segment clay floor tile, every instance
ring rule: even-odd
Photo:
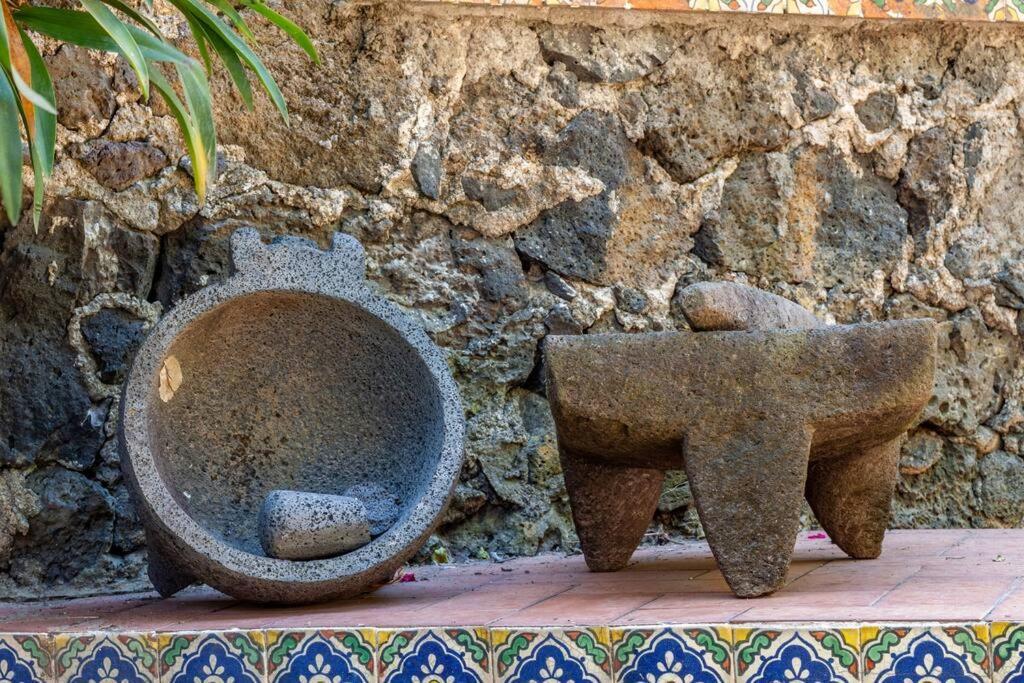
[[[749,601],[738,600],[728,603],[706,604],[699,606],[668,608],[642,609],[634,610],[611,621],[612,626],[634,626],[665,624],[694,623],[726,623],[748,609]]]
[[[861,622],[866,623],[883,622],[934,621],[971,621],[978,618],[976,610],[950,605],[930,610],[930,618],[910,620],[906,618],[906,610],[902,608],[871,606],[852,606],[848,607],[822,606],[800,607],[780,609],[768,607],[754,607],[733,618],[732,623],[787,622]]]
[[[570,589],[572,584],[539,584],[533,585],[485,586],[438,603],[437,610],[441,613],[446,611],[463,609],[484,610],[522,609]]]
[[[620,592],[603,596],[569,591],[543,601],[508,615],[498,621],[495,625],[504,626],[583,625],[599,626],[607,624],[612,620],[652,602],[659,596],[645,593],[632,593]]]
[[[988,621],[1024,622],[1024,579],[1018,579],[985,617]]]

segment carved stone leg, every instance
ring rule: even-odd
[[[703,528],[721,571],[732,590],[740,597],[753,597],[773,592],[784,584],[797,536],[810,448],[810,434],[780,418],[777,422],[736,427],[727,433],[702,434],[698,431],[687,435],[684,450],[685,467]]]
[[[806,497],[819,522],[835,544],[852,557],[860,559],[878,558],[889,519],[890,505],[898,477],[898,465],[902,439],[897,439],[877,447],[851,455],[813,462],[809,468]]]
[[[576,529],[588,567],[597,572],[615,571],[625,567],[651,522],[659,499],[665,474],[662,470],[596,464],[562,449],[561,460]]]
[[[167,552],[152,534],[147,534],[148,576],[153,586],[161,596],[167,598],[197,582],[193,576],[182,571],[167,560]]]

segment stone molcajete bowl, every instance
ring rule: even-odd
[[[545,350],[549,396],[574,519],[588,565],[598,572],[624,568],[654,515],[666,470],[685,469],[706,537],[726,579],[737,596],[750,597],[771,593],[783,585],[799,528],[802,499],[807,498],[820,524],[839,547],[854,558],[878,557],[896,481],[901,439],[932,395],[936,342],[935,323],[927,319],[825,327],[798,305],[755,289],[727,283],[703,283],[683,290],[681,304],[694,332],[548,337]]]
[[[441,353],[418,325],[369,289],[364,277],[364,250],[353,238],[338,234],[328,252],[298,238],[280,238],[265,246],[254,229],[235,231],[231,243],[234,274],[223,283],[207,287],[179,304],[154,328],[136,357],[121,400],[120,438],[123,468],[148,535],[151,580],[165,596],[199,580],[238,598],[264,602],[300,603],[356,594],[385,581],[421,546],[433,529],[450,496],[462,465],[464,422],[458,391]],[[314,501],[361,490],[385,497],[394,513],[367,544],[332,557],[296,561],[271,557],[262,548],[258,522],[262,505],[274,489],[332,495],[309,497]],[[369,509],[383,501],[366,500]]]

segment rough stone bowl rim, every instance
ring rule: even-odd
[[[122,393],[120,430],[123,468],[147,509],[145,522],[161,526],[163,532],[224,571],[257,582],[297,584],[303,586],[330,583],[370,573],[389,563],[399,565],[413,555],[434,527],[456,486],[463,459],[464,419],[459,392],[441,352],[418,325],[399,308],[368,288],[361,272],[336,283],[327,278],[276,271],[257,273],[238,272],[220,284],[210,285],[183,299],[151,329],[132,365]],[[150,383],[156,377],[166,355],[185,327],[216,308],[255,295],[272,293],[311,295],[346,302],[394,330],[419,356],[436,384],[444,426],[441,445],[435,459],[434,472],[421,488],[418,499],[389,530],[363,547],[336,557],[301,561],[281,560],[251,553],[220,540],[176,502],[157,466],[149,441]],[[281,594],[280,585],[272,592]]]

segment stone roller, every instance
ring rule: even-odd
[[[269,557],[293,560],[317,559],[334,556],[364,546],[377,536],[387,531],[398,518],[399,509],[382,488],[370,484],[352,488],[341,495],[285,490],[271,491],[265,499],[259,514],[258,528],[261,547]]]
[[[548,390],[574,520],[589,568],[610,572],[624,567],[646,531],[655,511],[666,469],[685,469],[707,540],[728,583],[737,596],[752,597],[773,592],[784,584],[800,523],[801,498],[806,497],[823,528],[839,547],[854,558],[877,558],[889,517],[889,508],[897,477],[901,439],[932,395],[937,327],[928,319],[822,327],[810,313],[780,297],[730,283],[694,285],[680,294],[683,308],[695,332],[548,337],[545,348]]]
[[[417,324],[368,287],[362,248],[354,238],[338,234],[326,252],[306,240],[286,236],[264,245],[255,229],[236,230],[231,239],[232,276],[181,301],[153,328],[137,355],[123,390],[119,434],[123,470],[147,533],[151,581],[165,596],[199,580],[235,597],[262,602],[300,603],[354,595],[387,581],[416,552],[435,527],[457,481],[463,458],[464,418],[457,389],[442,354]],[[265,504],[280,511],[281,495],[294,503],[291,514],[271,520],[261,540],[260,513]],[[340,512],[354,507],[353,497],[363,504],[354,517]]]

